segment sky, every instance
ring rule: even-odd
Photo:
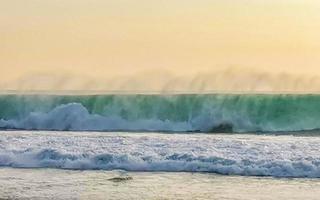
[[[0,69],[1,73],[0,90],[68,90],[171,91],[279,91],[320,91],[320,65],[320,1],[316,0],[134,0],[0,0]]]

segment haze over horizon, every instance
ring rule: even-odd
[[[0,1],[0,68],[3,75],[0,81],[0,90],[15,90],[20,91],[33,90],[64,91],[73,90],[86,91],[163,91],[204,92],[209,91],[264,92],[320,92],[320,38],[320,2],[316,0],[248,0],[235,1],[201,0],[174,0],[170,1],[142,0],[135,1],[123,0],[64,0],[32,0],[26,1],[20,0]]]

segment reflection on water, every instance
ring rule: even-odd
[[[22,169],[0,168],[0,198],[9,199],[140,199],[245,199],[318,199],[320,195],[320,179],[281,179],[258,177],[225,176],[203,173],[136,172],[114,171],[80,171],[49,169]]]

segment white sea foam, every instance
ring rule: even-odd
[[[1,132],[0,139],[0,166],[19,167],[46,167],[68,169],[102,169],[106,170],[121,169],[131,171],[177,171],[200,172],[210,172],[222,174],[249,175],[284,177],[320,177],[320,162],[319,137],[268,136],[242,135],[226,135],[154,134],[124,133],[120,134],[114,133],[79,133],[71,132],[67,133],[43,132]]]
[[[121,130],[140,131],[138,130],[151,131],[190,131],[194,130],[188,122],[170,122],[169,120],[149,119],[139,119],[132,121],[124,119],[118,116],[114,116],[108,117],[96,114],[90,114],[84,106],[78,103],[70,103],[58,106],[51,111],[46,113],[44,112],[33,112],[22,119],[0,120],[0,127],[10,129],[37,130],[53,130],[84,131],[88,130],[93,131],[100,131],[106,130],[108,131]]]

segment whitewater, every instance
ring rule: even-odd
[[[180,132],[225,133],[258,133],[301,132],[316,131],[320,129],[320,95],[261,94],[182,94],[177,95],[54,95],[0,95],[0,129],[39,130],[79,131],[162,131],[175,133]]]
[[[283,177],[308,178],[320,178],[320,151],[319,147],[320,139],[319,135],[320,123],[320,95],[289,94],[195,94],[147,95],[143,94],[109,95],[4,95],[0,96],[0,167],[6,167],[14,169],[29,168],[36,169],[40,168],[74,170],[123,170],[133,172],[202,172],[226,175]]]
[[[320,151],[319,147],[320,137],[304,137],[284,136],[236,134],[231,135],[219,134],[174,134],[152,133],[112,133],[90,132],[60,132],[26,131],[0,131],[0,166],[16,168],[48,168],[82,170],[122,170],[138,172],[153,172],[157,171],[172,172],[207,172],[225,175],[258,176],[320,178]]]

